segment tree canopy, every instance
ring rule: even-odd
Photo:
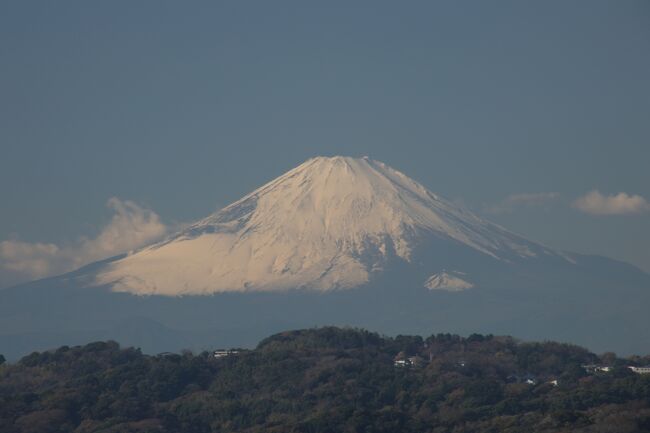
[[[466,338],[449,334],[439,334],[424,338],[417,336],[386,337],[363,330],[329,327],[280,333],[261,341],[257,348],[216,359],[211,353],[145,355],[135,348],[120,348],[116,342],[99,342],[28,355],[16,363],[0,367],[0,432],[35,433],[185,432],[190,433],[235,432],[449,432],[635,432],[650,431],[650,375],[635,374],[623,366],[630,363],[642,365],[648,358],[620,359],[609,353],[602,359],[580,347],[552,342],[526,343],[507,337],[474,334]],[[617,366],[608,374],[588,374],[581,365],[606,361]],[[396,355],[421,358],[421,363],[398,368],[394,362]]]

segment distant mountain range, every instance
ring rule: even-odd
[[[14,357],[38,349],[109,338],[151,351],[253,344],[264,335],[284,329],[327,324],[361,326],[387,333],[480,332],[502,333],[533,339],[556,339],[583,344],[594,350],[616,350],[624,353],[649,351],[650,276],[631,265],[605,258],[558,251],[513,233],[433,193],[404,174],[369,158],[317,157],[306,162],[214,214],[159,242],[128,254],[95,263],[74,272],[0,291],[0,351]]]

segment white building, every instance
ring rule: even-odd
[[[650,366],[639,367],[629,366],[628,368],[634,372],[634,373],[641,374],[650,374]]]
[[[394,360],[394,365],[397,367],[418,367],[423,364],[423,360],[420,356],[416,356],[406,357],[402,352],[396,356]]]
[[[410,365],[406,359],[397,359],[394,361],[394,365],[398,367],[405,367],[408,365]]]
[[[589,373],[605,372],[609,372],[612,371],[613,367],[609,366],[605,366],[592,364],[590,365],[584,365],[582,366],[585,371]]]
[[[212,355],[216,358],[220,358],[232,355],[239,353],[239,351],[238,350],[228,349],[218,349],[220,350],[215,350]]]

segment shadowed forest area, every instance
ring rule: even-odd
[[[329,327],[280,333],[261,341],[254,350],[243,350],[216,358],[212,353],[143,355],[137,348],[120,348],[116,342],[99,342],[28,355],[16,363],[0,365],[0,433],[10,433],[241,432],[438,432],[641,432],[650,431],[650,375],[637,374],[627,367],[650,364],[650,357],[617,358],[613,352],[598,356],[578,346],[550,342],[538,343],[521,342],[509,337],[439,334],[424,338],[417,336],[386,337],[363,330]],[[601,372],[584,366],[607,366]]]

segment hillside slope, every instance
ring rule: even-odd
[[[521,343],[509,337],[475,335],[465,338],[449,334],[437,334],[426,338],[411,336],[389,338],[361,330],[325,328],[280,333],[265,339],[255,349],[216,359],[207,352],[195,356],[189,353],[146,356],[133,349],[120,349],[114,342],[100,342],[28,356],[15,365],[0,366],[0,432],[10,433],[74,433],[259,432],[328,432],[480,433],[485,432],[590,433],[604,432],[637,433],[650,431],[650,375],[633,374],[626,366],[650,361],[650,357],[625,360],[608,355],[602,358],[576,346],[553,343]],[[612,372],[590,375],[580,366],[599,362],[614,367]],[[395,366],[396,360],[410,359],[414,366]]]

